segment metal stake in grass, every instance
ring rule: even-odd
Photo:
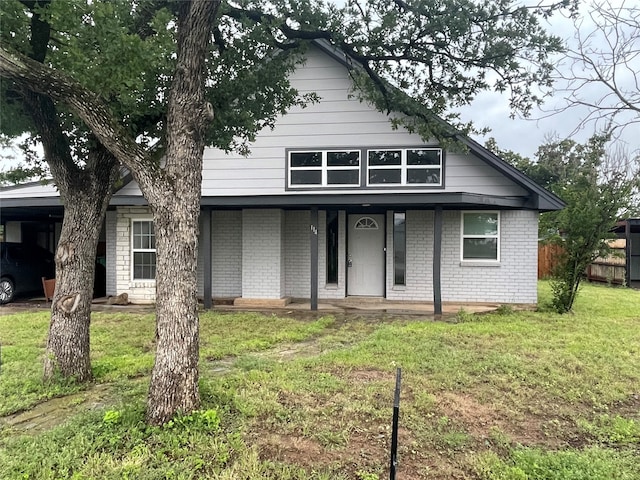
[[[398,427],[399,417],[400,392],[401,386],[401,368],[398,367],[396,373],[396,382],[394,398],[391,445],[390,468],[390,480],[396,480],[397,453]]]

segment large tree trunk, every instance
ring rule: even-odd
[[[65,209],[62,229],[56,252],[56,288],[52,304],[50,324],[44,364],[44,378],[49,380],[58,375],[68,378],[72,377],[81,382],[91,378],[89,329],[95,272],[96,251],[100,233],[108,204],[111,197],[111,191],[118,174],[117,161],[100,145],[96,145],[91,152],[87,163],[94,167],[88,171],[76,171],[71,173],[59,164],[50,164],[60,190]]]
[[[157,260],[156,319],[157,351],[149,390],[147,415],[150,422],[156,424],[163,424],[178,412],[189,412],[199,407],[198,373],[199,341],[199,322],[197,310],[197,269],[198,201],[195,209],[190,205],[185,205],[184,198],[177,196],[172,205],[163,206],[154,216],[156,235]]]
[[[211,107],[206,104],[204,95],[205,79],[205,57],[208,50],[211,29],[219,1],[209,0],[193,0],[180,4],[178,24],[178,54],[176,70],[169,97],[167,121],[167,159],[163,182],[140,185],[154,213],[157,252],[156,291],[157,352],[149,389],[147,419],[152,424],[163,424],[178,412],[188,412],[197,408],[200,403],[198,385],[199,325],[197,310],[197,254],[198,224],[202,178],[202,160],[206,122],[212,119]]]

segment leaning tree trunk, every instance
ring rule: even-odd
[[[51,310],[51,317],[44,366],[44,377],[49,380],[58,374],[64,377],[72,377],[81,382],[91,379],[91,371],[89,355],[89,330],[92,294],[92,288],[94,281],[96,248],[101,225],[101,218],[98,212],[93,212],[93,206],[86,202],[72,201],[66,205],[61,235],[59,240],[55,257],[56,263],[56,288]]]
[[[199,336],[199,323],[197,311],[197,254],[198,224],[202,178],[202,161],[206,123],[212,119],[211,106],[205,102],[205,57],[209,47],[211,29],[219,1],[211,0],[192,0],[179,5],[177,64],[168,101],[166,167],[161,178],[150,184],[143,182],[141,186],[154,214],[157,258],[156,283],[156,328],[157,342],[156,357],[150,384],[147,409],[147,420],[153,424],[163,424],[179,412],[190,412],[199,406],[198,374]]]
[[[92,161],[86,163],[96,165],[95,170],[76,172],[77,177],[72,179],[69,171],[63,172],[60,165],[51,165],[64,203],[64,215],[62,229],[55,256],[56,266],[56,288],[52,303],[50,324],[44,363],[44,379],[49,380],[58,375],[82,382],[91,379],[90,350],[90,336],[89,331],[95,272],[96,251],[100,233],[111,194],[112,186],[118,175],[118,168],[115,159],[100,146],[89,154]]]

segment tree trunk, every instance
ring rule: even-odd
[[[199,407],[198,372],[199,344],[199,322],[197,310],[197,268],[198,202],[195,209],[177,196],[171,206],[165,206],[154,215],[156,233],[157,269],[156,274],[158,279],[166,279],[157,282],[156,293],[156,326],[157,348],[148,397],[147,417],[152,424],[163,424],[178,412],[189,412]]]
[[[90,351],[90,337],[89,330],[95,271],[96,251],[100,233],[111,194],[112,187],[118,175],[118,168],[115,160],[102,146],[98,145],[90,153],[88,163],[95,164],[95,170],[69,172],[59,164],[49,163],[56,179],[65,208],[62,229],[55,256],[56,266],[56,288],[52,303],[50,324],[44,363],[44,378],[49,381],[57,375],[67,378],[73,377],[76,381],[83,382],[91,379]]]
[[[92,212],[93,205],[76,201],[66,205],[61,235],[55,256],[56,264],[56,289],[52,303],[50,324],[44,366],[44,376],[48,381],[58,374],[64,377],[72,377],[81,382],[89,380],[91,376],[89,353],[89,333],[92,293],[94,281],[96,248],[101,225],[101,217]]]
[[[166,166],[163,177],[152,184],[142,183],[141,187],[154,214],[157,258],[156,283],[156,322],[157,348],[148,397],[147,420],[152,424],[163,424],[179,412],[189,412],[199,407],[198,373],[199,339],[199,321],[197,311],[197,255],[198,225],[202,179],[202,158],[204,149],[206,124],[212,119],[211,106],[205,102],[205,56],[208,51],[212,25],[220,1],[211,0],[193,0],[180,3],[178,17],[178,36],[177,65],[168,101]]]

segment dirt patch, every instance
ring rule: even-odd
[[[340,375],[338,372],[338,376],[341,376],[347,380],[352,381],[364,383],[373,382],[395,382],[395,377],[391,373],[383,371],[371,369],[360,369],[349,371]]]
[[[544,445],[548,447],[558,447],[567,443],[570,439],[564,440],[558,436],[553,435],[550,431],[549,425],[553,426],[555,430],[560,431],[574,428],[565,421],[552,415],[548,417],[528,414],[501,409],[493,405],[479,403],[472,395],[455,392],[444,392],[438,395],[436,402],[438,410],[454,421],[464,426],[465,430],[478,440],[484,441],[490,438],[493,430],[503,433],[512,442],[524,445]]]
[[[268,433],[262,435],[255,433],[247,439],[248,443],[256,445],[261,458],[265,460],[275,460],[300,466],[308,470],[319,470],[325,468],[333,468],[338,470],[349,478],[356,480],[358,472],[378,473],[380,478],[386,478],[390,472],[388,466],[381,473],[378,469],[379,465],[389,465],[390,453],[391,430],[386,426],[372,424],[349,432],[347,445],[339,448],[326,448],[316,440],[298,434]],[[401,427],[399,431],[397,477],[406,480],[452,480],[469,478],[470,472],[463,471],[455,463],[455,459],[414,448],[415,443],[410,431]]]

